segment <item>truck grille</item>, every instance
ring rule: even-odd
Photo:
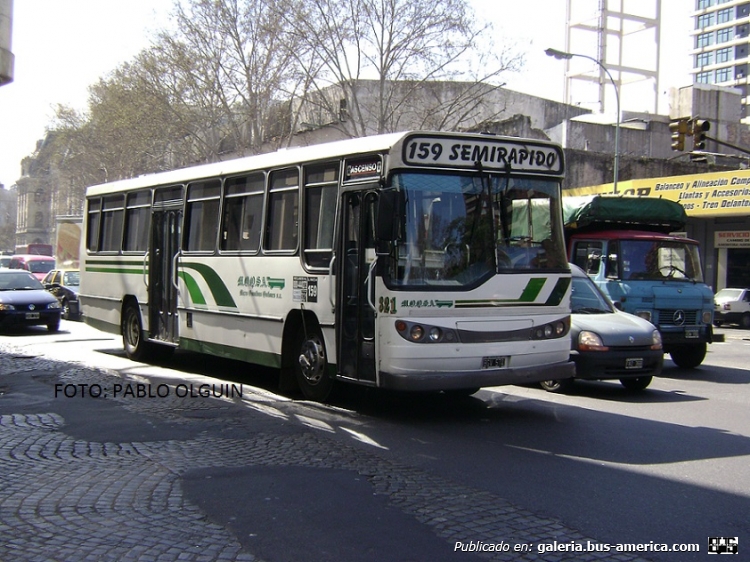
[[[658,309],[657,312],[656,324],[659,325],[682,326],[694,326],[698,324],[697,320],[698,318],[698,311],[694,310],[672,309]],[[677,316],[678,310],[682,312],[685,321],[678,323],[677,320]]]

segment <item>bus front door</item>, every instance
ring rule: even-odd
[[[341,223],[342,227],[341,245],[336,262],[337,289],[336,326],[337,330],[338,374],[349,379],[376,382],[375,355],[375,312],[371,305],[374,280],[369,280],[371,266],[375,256],[374,232],[376,197],[374,193],[351,192],[344,194],[343,199]]]
[[[177,262],[179,254],[179,246],[181,217],[182,211],[174,209],[155,209],[152,216],[152,243],[149,258],[149,338],[170,343],[178,343],[179,334],[177,308],[178,291],[177,282]]]

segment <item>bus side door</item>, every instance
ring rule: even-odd
[[[337,292],[336,298],[337,360],[339,375],[361,381],[376,381],[375,356],[375,312],[370,303],[375,301],[372,293],[374,280],[369,279],[371,266],[375,257],[375,213],[377,198],[376,192],[350,192],[344,194],[341,209],[341,241],[336,262]]]
[[[167,207],[159,209],[155,208],[152,217],[152,242],[149,258],[149,338],[177,344],[179,337],[177,308],[178,290],[176,283],[177,275],[177,257],[179,253],[182,213],[181,209]]]

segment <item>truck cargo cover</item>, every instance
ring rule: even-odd
[[[574,230],[592,230],[598,228],[616,229],[623,228],[658,231],[666,233],[684,229],[687,219],[686,211],[680,203],[666,199],[649,197],[605,196],[596,195],[588,196],[562,197],[564,228]]]

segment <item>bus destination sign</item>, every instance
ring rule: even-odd
[[[561,174],[563,170],[563,159],[561,149],[553,145],[537,144],[527,141],[515,142],[511,139],[482,139],[455,137],[438,137],[416,136],[410,138],[404,145],[403,161],[411,165],[425,165],[456,168],[476,168],[478,161],[484,169],[505,170],[509,164],[511,170],[551,174]]]

